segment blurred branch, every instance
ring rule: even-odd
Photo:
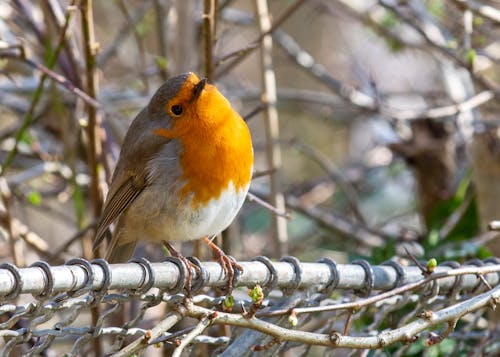
[[[98,121],[96,108],[87,104],[88,122],[86,127],[88,138],[87,153],[88,167],[90,179],[90,197],[93,207],[93,217],[97,219],[100,215],[102,201],[99,187],[98,164],[98,159],[101,155],[100,126]],[[94,26],[92,0],[83,0],[81,13],[82,15],[82,30],[84,43],[86,68],[87,92],[91,98],[97,98],[98,83],[96,63],[96,55],[98,47],[94,37]],[[88,258],[92,256],[92,250],[90,246],[84,249],[84,256]]]
[[[347,15],[359,21],[368,27],[372,29],[378,34],[389,40],[393,41],[397,44],[401,44],[405,46],[416,48],[423,48],[420,44],[414,41],[404,38],[400,32],[392,28],[381,23],[377,18],[377,7],[371,7],[360,9],[356,5],[356,3],[349,0],[337,0],[333,2],[325,0],[315,0],[315,3],[320,4],[319,11],[321,12],[326,10],[333,15],[338,14],[338,7],[340,7],[341,11]]]
[[[12,195],[8,185],[6,179],[0,176],[0,197],[2,205],[0,205],[0,227],[4,228],[6,232],[10,248],[10,254],[15,265],[18,266],[25,266],[24,254],[20,245],[19,236],[18,232],[16,232],[15,227],[14,220],[11,214],[11,199]]]
[[[465,196],[459,207],[453,211],[453,212],[439,230],[438,235],[440,239],[445,239],[453,230],[461,220],[464,216],[473,200],[476,196],[473,189],[468,189]]]
[[[81,79],[79,75],[81,62],[78,60],[79,54],[76,44],[72,41],[73,37],[71,31],[66,33],[66,34],[63,46],[64,46],[64,50],[59,57],[59,65],[63,74],[77,87],[81,87]],[[65,23],[64,16],[63,6],[59,0],[49,0],[44,3],[47,5],[49,15],[52,19],[53,24],[56,26],[56,31],[60,32]]]
[[[35,36],[40,43],[45,43],[45,32],[38,24],[37,19],[35,16],[35,12],[28,7],[31,4],[25,0],[12,0],[15,5],[18,9],[22,15],[22,19],[25,20],[28,26],[34,32]],[[65,33],[67,30],[62,31],[62,29],[60,33]],[[72,5],[76,4],[73,0]],[[64,21],[67,22],[67,19]]]
[[[289,212],[280,210],[270,204],[264,200],[260,198],[250,190],[247,194],[248,201],[250,202],[254,202],[263,207],[267,209],[276,215],[290,220],[291,216]]]
[[[381,113],[390,117],[400,120],[407,120],[423,118],[440,118],[455,115],[469,111],[489,101],[496,96],[492,90],[486,90],[461,102],[441,107],[434,108],[416,109],[402,109],[392,108],[382,104],[380,109]],[[359,10],[352,2],[341,0],[337,0],[338,3],[346,13],[367,25],[374,28],[381,36],[400,43],[405,46],[423,49],[422,45],[408,38],[401,37],[400,31],[394,31],[389,27],[379,23],[374,17],[375,16],[377,7],[370,7],[365,10]],[[319,3],[332,14],[337,9],[331,3],[320,0]]]
[[[301,203],[299,199],[288,194],[286,198],[286,203],[288,207],[312,219],[325,228],[337,235],[353,239],[355,241],[367,247],[381,247],[385,245],[387,240],[392,240],[393,238],[381,232],[376,232],[361,224],[357,224],[340,215],[330,211],[328,212],[317,207],[308,207]]]
[[[19,58],[24,62],[30,66],[40,71],[44,75],[50,78],[55,82],[61,85],[66,89],[81,99],[88,105],[92,106],[97,109],[103,109],[103,104],[79,88],[74,85],[73,83],[63,76],[57,73],[41,64],[35,62],[28,58]]]
[[[17,219],[13,218],[12,221],[13,230],[21,239],[25,241],[28,246],[35,251],[38,255],[44,259],[48,259],[51,255],[51,250],[47,242],[37,234],[31,230],[27,226]],[[51,260],[52,263],[59,264],[63,264],[64,260],[60,258],[59,259]]]
[[[166,33],[166,25],[165,20],[168,15],[171,6],[169,2],[165,6],[163,0],[154,0],[154,10],[156,18],[157,34],[158,43],[159,51],[161,58],[166,61],[167,57],[167,49],[165,31]],[[168,78],[168,72],[166,66],[161,65],[157,67],[159,67],[160,75],[163,81],[166,81]]]
[[[468,9],[466,9],[463,13],[463,25],[464,29],[463,40],[463,47],[466,52],[470,51],[472,47],[473,23],[473,16],[472,12]]]
[[[252,179],[255,179],[261,177],[267,176],[276,171],[274,168],[269,169],[260,171],[254,171],[254,173],[252,175]]]
[[[283,101],[289,101],[292,103],[286,103],[286,106],[298,102],[322,105],[332,108],[338,108],[342,106],[343,102],[335,96],[331,94],[319,91],[297,88],[287,88],[279,87],[277,90],[278,105]],[[232,96],[246,100],[261,100],[261,91],[256,88],[246,88],[244,89],[234,89],[227,93],[227,95]]]
[[[399,19],[407,24],[419,33],[425,40],[429,46],[437,50],[441,54],[450,59],[456,64],[468,70],[473,80],[484,89],[490,90],[494,93],[495,97],[500,98],[500,85],[471,69],[471,64],[449,49],[444,42],[441,36],[439,35],[440,31],[436,31],[436,25],[430,23],[420,24],[419,20],[409,15],[398,7],[385,0],[379,0],[379,4],[385,8],[393,12]]]
[[[86,108],[88,115],[88,120],[86,128],[87,138],[87,168],[89,172],[90,180],[90,184],[89,188],[92,207],[92,216],[94,220],[98,219],[101,213],[102,203],[102,199],[100,187],[98,167],[102,152],[100,131],[101,131],[100,121],[98,120],[96,108],[86,104]],[[85,56],[86,80],[86,88],[90,97],[97,98],[98,84],[96,57],[99,45],[95,42],[93,8],[93,4],[92,0],[82,0],[81,7],[81,26],[83,38],[83,44]],[[81,241],[82,251],[83,257],[89,259],[95,256],[92,247],[93,235],[84,236]],[[101,339],[93,339],[93,345],[94,353],[98,356],[102,355]],[[92,325],[96,326],[99,320],[99,308],[94,306],[91,310]],[[76,180],[74,180],[75,192],[75,206],[79,200],[81,205],[82,200]],[[83,222],[79,221],[79,228],[82,228]]]
[[[241,62],[254,50],[259,47],[260,44],[264,37],[273,33],[277,29],[292,15],[293,15],[304,2],[306,0],[296,0],[293,4],[289,6],[285,12],[279,17],[274,22],[265,32],[261,32],[260,36],[255,40],[244,48],[234,51],[218,59],[215,64],[215,68],[221,65],[226,61],[234,57],[238,57],[230,63],[224,67],[219,69],[215,75],[216,79],[220,77],[229,71],[236,66]]]
[[[118,30],[114,38],[108,42],[111,44],[106,48],[105,48],[97,55],[96,62],[97,67],[101,68],[105,66],[109,59],[112,58],[123,43],[127,38],[130,32],[135,30],[137,23],[141,21],[146,13],[151,7],[150,0],[141,1],[134,12],[129,16],[129,20],[120,28]]]
[[[273,64],[272,54],[273,42],[270,34],[271,24],[267,0],[255,0],[257,20],[262,39],[261,44],[261,61],[262,101],[264,105],[264,118],[266,138],[266,151],[268,167],[277,170],[269,175],[270,183],[270,200],[272,205],[279,211],[285,211],[285,203],[281,185],[281,170],[282,163],[281,150],[279,140],[279,120],[276,105],[277,98],[276,93],[276,82]],[[275,215],[271,217],[274,242],[274,252],[275,256],[281,256],[288,253],[288,237],[287,233],[286,220],[281,217]]]
[[[307,71],[313,77],[317,79],[324,84],[340,97],[357,107],[364,110],[371,111],[376,111],[378,108],[378,104],[375,99],[360,91],[348,84],[344,83],[332,76],[324,66],[316,62],[314,58],[309,53],[302,49],[298,43],[288,34],[281,30],[276,30],[273,36],[276,41],[291,59],[301,68]]]
[[[198,1],[173,0],[173,10],[175,10],[176,17],[175,22],[175,42],[173,40],[171,52],[174,60],[174,64],[172,72],[177,73],[192,71],[195,66],[198,66],[200,54],[199,51],[199,12]]]
[[[215,33],[216,23],[216,12],[218,0],[204,0],[203,28],[204,42],[205,68],[205,75],[208,80],[212,82],[213,76],[213,49],[212,49],[216,32]]]
[[[296,139],[290,141],[291,145],[318,164],[327,174],[332,181],[339,186],[340,190],[345,194],[350,209],[358,221],[364,224],[367,224],[358,206],[359,199],[354,189],[347,179],[343,175],[341,171],[323,153],[313,147],[306,144]]]
[[[125,0],[116,0],[117,4],[125,19],[129,27],[132,29],[137,47],[138,57],[138,68],[146,68],[146,49],[141,35],[137,29],[136,23],[133,21],[135,20],[130,14],[124,1]],[[149,85],[148,76],[145,75],[143,71],[139,71],[139,74],[142,80],[146,93],[150,92],[149,91]]]
[[[119,119],[123,119],[122,115],[116,112],[106,109],[103,103],[92,97],[84,91],[77,87],[70,81],[62,75],[55,72],[47,67],[28,58],[24,57],[24,48],[22,52],[2,51],[0,50],[0,58],[7,58],[19,60],[25,63],[31,67],[39,71],[44,75],[52,80],[82,100],[86,104],[100,110],[108,116],[114,117]],[[21,47],[19,46],[11,46],[10,49]]]
[[[79,85],[80,83],[77,75],[78,71],[78,67],[75,57],[75,49],[68,38],[71,31],[63,30],[66,21],[62,6],[58,1],[52,0],[46,0],[40,4],[47,7],[52,20],[52,25],[46,20],[42,22],[39,17],[35,16],[36,12],[30,7],[33,3],[25,0],[13,0],[13,2],[21,14],[22,21],[27,24],[28,28],[32,30],[40,44],[46,44],[52,42],[49,31],[54,25],[56,34],[65,33],[65,37],[63,40],[63,49],[57,59],[63,73],[70,78],[74,84]],[[73,0],[72,5],[77,4]]]
[[[24,116],[22,123],[16,134],[14,146],[9,152],[6,159],[1,165],[0,176],[5,174],[6,170],[10,165],[18,152],[18,146],[26,131],[32,123],[35,109],[43,93],[44,85],[48,75],[44,73],[41,77],[38,85],[34,93],[29,110],[27,112]],[[47,61],[47,68],[50,69],[56,64],[58,56],[63,46],[66,32],[68,29],[71,17],[75,9],[74,4],[74,0],[72,3],[67,9],[64,26],[60,32],[56,48],[51,52]]]
[[[451,0],[459,6],[470,10],[476,14],[476,15],[484,17],[500,25],[500,10],[491,6],[478,2],[474,0]]]
[[[486,103],[495,97],[494,93],[491,91],[483,91],[460,103],[434,108],[427,108],[419,110],[417,109],[396,109],[388,107],[384,107],[382,111],[383,114],[399,120],[409,120],[429,118],[443,118],[459,114],[476,108]]]

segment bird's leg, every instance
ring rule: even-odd
[[[228,280],[227,285],[227,294],[230,295],[233,289],[233,280],[235,273],[234,269],[236,268],[241,272],[243,272],[243,268],[231,257],[225,254],[223,250],[216,245],[213,241],[206,236],[202,238],[205,243],[212,249],[214,256],[215,260],[220,264],[223,271],[227,276]]]
[[[194,268],[197,273],[197,274],[201,274],[201,272],[200,268],[191,262],[187,259],[172,246],[168,241],[164,240],[163,239],[163,244],[165,247],[169,252],[171,256],[180,259],[187,269],[186,284],[185,289],[190,296],[191,292],[191,288],[192,276],[191,268]]]

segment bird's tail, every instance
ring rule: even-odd
[[[134,252],[136,247],[137,241],[128,242],[120,244],[120,237],[121,235],[119,230],[115,232],[112,238],[110,245],[108,246],[105,259],[111,264],[120,263],[126,263],[132,256]]]

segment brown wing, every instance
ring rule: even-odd
[[[106,202],[97,230],[93,248],[94,250],[100,245],[104,238],[106,232],[110,225],[119,217],[122,212],[124,212],[143,190],[146,186],[144,180],[138,180],[133,177],[128,177],[112,195]]]
[[[118,162],[114,172],[110,188],[100,221],[99,222],[94,243],[94,250],[103,240],[106,232],[109,227],[133,202],[141,193],[148,184],[146,177],[148,176],[146,171],[149,160],[159,153],[162,147],[169,142],[166,138],[158,135],[153,135],[154,130],[165,127],[168,123],[168,117],[164,118],[166,112],[162,112],[164,116],[155,119],[150,117],[151,111],[150,106],[159,104],[153,100],[151,104],[140,112],[131,124],[124,139]],[[165,101],[160,93],[156,97]]]

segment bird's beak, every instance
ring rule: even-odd
[[[191,97],[191,102],[197,100],[204,88],[207,82],[207,80],[206,78],[202,78],[194,87],[194,91],[192,99]]]

